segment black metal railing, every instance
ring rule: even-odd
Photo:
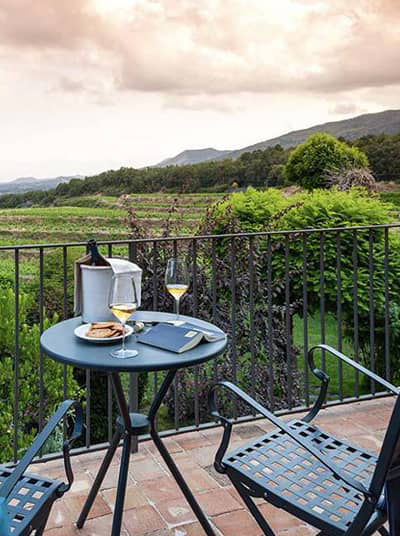
[[[356,361],[364,361],[372,371],[378,371],[388,380],[392,380],[394,363],[392,317],[400,306],[400,298],[393,294],[393,284],[400,276],[396,271],[399,223],[389,225],[198,236],[98,242],[103,253],[109,256],[123,256],[137,262],[144,261],[144,307],[160,311],[168,306],[162,288],[162,271],[166,256],[184,252],[192,268],[191,294],[183,303],[185,313],[203,317],[229,329],[229,351],[206,370],[201,365],[195,368],[191,381],[193,411],[183,411],[183,405],[189,402],[182,398],[182,383],[178,374],[163,425],[165,435],[214,425],[204,414],[204,387],[228,372],[232,381],[249,386],[251,396],[258,397],[257,379],[261,356],[266,379],[265,394],[270,408],[281,413],[311,406],[314,395],[313,384],[306,365],[307,352],[312,342],[328,342],[342,351],[348,350]],[[13,281],[14,303],[13,382],[11,437],[14,462],[20,457],[20,439],[23,432],[20,416],[27,412],[18,394],[25,375],[21,368],[21,338],[20,307],[24,292],[35,293],[35,311],[29,322],[37,322],[42,333],[50,309],[58,310],[61,319],[71,317],[73,285],[72,262],[86,252],[84,243],[0,246],[0,261],[7,259]],[[330,404],[383,395],[373,383],[363,384],[357,374],[344,369],[342,363],[329,364],[327,356],[321,355],[321,369],[331,371],[335,386]],[[114,423],[114,403],[110,380],[106,379],[105,403],[107,419],[104,441],[92,441],[92,423],[94,416],[92,372],[85,371],[80,379],[85,408],[86,435],[80,451],[103,448],[112,435]],[[38,384],[30,387],[39,391],[39,407],[33,428],[42,429],[50,409],[46,404],[45,370],[48,357],[40,352],[38,368]],[[137,375],[131,375],[125,384],[133,411],[139,408],[138,387],[141,382]],[[163,373],[155,373],[146,379],[146,392],[157,391]],[[69,397],[68,370],[63,365],[63,385],[58,399]],[[233,405],[231,414],[238,419],[252,419],[258,416],[243,413],[243,408]],[[276,334],[282,335],[283,344],[276,348]],[[278,376],[276,358],[284,361]],[[49,288],[56,302],[52,304],[48,294]],[[48,270],[48,260],[53,264],[53,271]],[[258,323],[263,316],[265,329]]]

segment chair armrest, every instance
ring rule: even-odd
[[[327,374],[316,367],[313,356],[316,350],[320,350],[325,351],[351,366],[358,371],[362,373],[381,385],[396,395],[400,394],[400,389],[363,366],[327,344],[320,344],[311,348],[308,353],[308,363],[312,372],[322,383],[319,395],[314,405],[310,411],[302,420],[306,422],[310,422],[315,417],[325,401],[329,381],[329,377]]]
[[[219,382],[212,387],[209,392],[208,397],[208,405],[210,413],[215,419],[221,422],[224,428],[224,431],[220,446],[217,451],[215,458],[214,466],[217,472],[221,473],[225,472],[224,466],[222,460],[225,454],[229,444],[232,430],[232,422],[220,414],[217,408],[216,397],[216,390],[218,386],[223,384],[223,382]]]
[[[335,356],[342,361],[348,364],[357,370],[370,378],[381,385],[394,394],[399,395],[400,393],[400,389],[389,382],[383,378],[374,373],[357,362],[330,346],[325,344],[321,344],[315,346],[309,350],[308,355],[308,359],[310,367],[315,367],[313,359],[313,354],[315,350],[320,349],[326,351],[331,354]]]
[[[209,399],[211,414],[216,418],[223,421],[224,428],[229,421],[228,433],[227,434],[229,440],[232,423],[226,418],[221,416],[216,408],[215,392],[218,387],[222,387],[232,392],[237,396],[279,428],[322,463],[326,468],[330,470],[335,478],[342,481],[351,487],[362,493],[367,497],[372,497],[372,493],[361,483],[357,481],[348,475],[342,473],[338,466],[326,456],[317,449],[308,441],[302,436],[271,412],[262,406],[256,401],[235,385],[229,382],[223,381],[217,383],[212,389],[209,394]],[[222,459],[226,451],[227,446],[225,432],[224,430],[223,440],[217,453],[216,460],[223,469]]]
[[[63,447],[64,462],[68,483],[62,485],[61,492],[63,493],[71,487],[73,480],[73,475],[70,460],[69,452],[72,444],[82,433],[83,416],[82,407],[75,401],[71,400],[67,400],[62,403],[43,429],[36,438],[10,476],[8,477],[0,488],[0,497],[7,498],[28,467],[31,463],[33,459],[39,452],[51,434],[72,406],[75,410],[75,421],[73,431],[70,439],[65,441]]]

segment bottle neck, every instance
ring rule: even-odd
[[[89,252],[91,256],[91,265],[99,265],[100,263],[100,255],[97,246],[96,242],[94,240],[90,240],[87,244]]]

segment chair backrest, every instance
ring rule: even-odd
[[[397,395],[393,410],[388,424],[376,467],[370,483],[370,490],[373,494],[378,495],[381,493],[388,476],[398,470],[400,477],[400,396]]]
[[[375,468],[370,481],[369,490],[375,498],[380,499],[385,484],[388,477],[392,471],[398,471],[400,477],[400,395],[396,395],[396,400],[394,406],[387,428],[385,435]],[[371,520],[376,508],[375,504],[366,498],[354,520],[345,535],[358,536]]]

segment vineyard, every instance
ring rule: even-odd
[[[86,241],[90,237],[95,237],[98,241],[124,239],[129,237],[129,232],[125,221],[127,214],[126,208],[118,197],[106,196],[86,196],[60,200],[57,207],[8,209],[0,210],[0,245],[12,245],[44,243]],[[146,194],[130,195],[125,204],[133,207],[136,215],[141,223],[152,228],[156,236],[163,221],[168,217],[173,221],[180,218],[179,234],[187,234],[194,230],[210,204],[222,197],[217,194],[199,194],[183,195],[153,194]],[[177,212],[170,211],[176,197]]]

